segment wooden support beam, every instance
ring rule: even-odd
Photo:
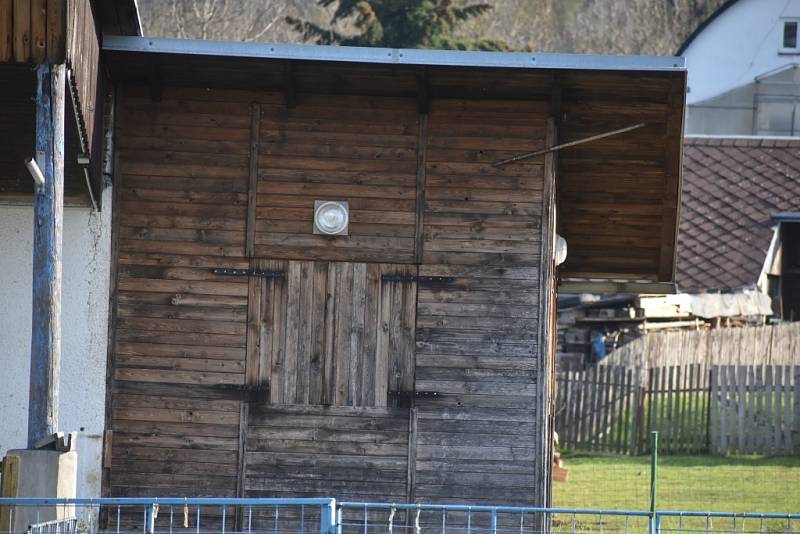
[[[155,56],[150,59],[150,62],[148,76],[148,81],[150,88],[150,96],[152,101],[157,102],[161,102],[163,95],[163,85],[160,72],[159,60]]]
[[[66,46],[66,4],[68,3],[63,0],[47,0],[46,9],[46,52],[47,62],[53,65],[64,62]]]
[[[27,62],[31,57],[31,4],[30,0],[14,0],[13,5],[14,33],[14,61],[21,63]]]
[[[33,291],[31,353],[28,430],[28,446],[32,447],[37,441],[57,431],[58,419],[58,396],[60,369],[61,335],[60,320],[61,305],[63,192],[64,158],[65,65],[42,64],[37,69],[36,132],[36,160],[45,177],[44,187],[34,198]]]
[[[537,375],[537,404],[541,410],[538,414],[539,425],[534,462],[534,467],[538,475],[535,489],[536,501],[545,506],[550,506],[552,489],[550,477],[543,474],[550,472],[552,466],[554,410],[553,404],[555,353],[554,335],[556,330],[555,319],[556,290],[554,250],[555,238],[555,190],[557,178],[557,153],[553,151],[546,153],[544,165],[544,186],[542,196],[542,204],[540,236],[541,242],[541,267],[538,309],[539,329],[537,336],[538,358]],[[546,138],[546,146],[554,146],[557,141],[557,132],[555,122],[552,118],[547,121]],[[548,531],[547,518],[541,518],[543,523],[534,527]]]
[[[622,134],[644,127],[645,123],[640,123],[631,126],[607,132],[570,142],[557,145],[531,152],[521,154],[505,159],[494,162],[492,166],[496,167],[541,155],[547,154],[571,147],[587,143]]]
[[[44,62],[46,58],[47,50],[47,0],[31,0],[31,61],[37,64]]]
[[[293,65],[290,61],[283,64],[283,89],[285,104],[287,108],[292,109],[296,108],[296,88],[295,86]]]
[[[417,150],[416,202],[415,207],[415,240],[414,244],[415,260],[416,263],[421,263],[424,251],[423,243],[424,239],[424,220],[426,177],[426,167],[428,132],[428,114],[420,114],[418,119],[419,123]]]
[[[682,183],[682,171],[683,139],[681,134],[684,128],[684,114],[671,112],[666,118],[666,131],[664,137],[667,141],[664,147],[665,175],[664,192],[663,190],[661,245],[659,252],[659,264],[658,280],[662,282],[674,281],[674,276],[676,268],[676,249],[678,226],[681,205],[680,198]],[[684,77],[679,83],[674,83],[669,93],[669,110],[685,109],[686,81]]]
[[[417,71],[416,78],[417,91],[418,109],[418,113],[428,115],[430,106],[429,99],[429,84],[427,71],[424,67],[420,67]]]
[[[249,167],[248,198],[248,204],[246,224],[246,234],[245,255],[252,258],[255,254],[255,235],[257,200],[258,170],[259,144],[261,113],[261,105],[255,102],[251,104],[251,121],[250,144]]]
[[[0,62],[8,62],[13,56],[13,26],[13,8],[12,0],[0,0]]]

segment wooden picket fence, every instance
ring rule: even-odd
[[[800,366],[716,366],[711,369],[711,390],[712,408],[709,415],[709,443],[711,452],[718,453],[732,452],[749,453],[791,453],[800,447]]]
[[[556,428],[562,446],[583,450],[631,454],[649,452],[649,432],[658,430],[661,452],[683,454],[745,452],[775,454],[800,452],[800,366],[707,366],[696,364],[650,368],[646,375],[624,366],[597,366],[581,371],[564,372],[557,377]]]
[[[595,451],[626,453],[632,450],[638,450],[642,417],[642,389],[634,378],[634,371],[621,366],[595,366],[581,371],[567,371],[557,377],[556,421],[555,428],[561,445]]]

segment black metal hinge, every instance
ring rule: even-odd
[[[424,276],[401,274],[385,274],[380,277],[382,281],[414,282],[423,283],[449,283],[453,281],[454,277],[432,276]]]
[[[270,389],[268,384],[256,385],[228,384],[215,384],[211,387],[215,389],[235,392],[240,394],[240,400],[249,402],[266,403],[269,401],[269,397]]]
[[[421,399],[428,399],[437,398],[440,396],[440,392],[426,391],[416,391],[412,392],[406,391],[389,391],[388,394],[390,398],[405,399],[407,400],[412,398]]]
[[[273,271],[257,269],[242,269],[220,268],[214,268],[210,271],[216,275],[257,277],[270,278],[281,278],[285,277],[285,271]]]

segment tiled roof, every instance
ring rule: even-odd
[[[772,236],[772,213],[779,211],[800,212],[800,139],[687,137],[684,146],[682,207],[678,238],[677,283],[680,290],[691,292],[735,289],[756,283]]]

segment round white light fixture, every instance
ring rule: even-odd
[[[341,201],[325,201],[315,200],[314,225],[314,233],[328,235],[347,235],[348,231],[349,217],[349,207],[347,202]]]
[[[555,261],[556,265],[561,265],[566,261],[568,249],[567,245],[567,241],[560,235],[556,233],[555,248]]]

